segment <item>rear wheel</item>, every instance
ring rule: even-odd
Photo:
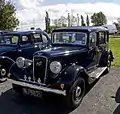
[[[85,83],[84,79],[80,78],[78,78],[73,84],[67,92],[66,101],[67,99],[67,105],[68,107],[73,109],[77,107],[78,107],[82,100],[85,94]]]
[[[107,74],[110,70],[111,64],[111,57],[112,56],[108,55],[107,66],[106,72]]]

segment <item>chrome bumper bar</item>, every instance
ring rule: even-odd
[[[13,84],[18,85],[24,87],[28,87],[32,89],[42,90],[42,91],[46,92],[50,92],[56,94],[62,95],[66,96],[66,90],[59,90],[46,87],[40,86],[35,85],[23,82],[17,81],[10,79],[7,80]]]

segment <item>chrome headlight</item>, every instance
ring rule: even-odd
[[[16,63],[19,68],[26,68],[30,66],[31,64],[32,66],[32,60],[26,59],[22,57],[18,57],[16,60]]]
[[[55,74],[59,73],[61,71],[62,67],[61,63],[57,61],[54,61],[50,63],[50,68],[51,72],[53,72]]]
[[[19,68],[23,68],[25,64],[25,58],[21,57],[19,57],[16,59],[16,63]]]

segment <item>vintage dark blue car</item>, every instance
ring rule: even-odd
[[[5,79],[4,76],[5,78],[11,65],[15,62],[16,58],[20,56],[30,59],[32,59],[33,55],[33,53],[48,46],[50,42],[50,39],[46,33],[40,30],[35,30],[37,31],[25,31],[21,32],[15,31],[17,32],[11,32],[4,34],[0,36],[0,75],[1,81]]]
[[[16,62],[11,68],[10,72],[8,76],[10,81],[12,81],[13,87],[13,88],[17,93],[22,94],[26,94],[40,97],[45,95],[47,93],[52,93],[60,95],[63,95],[68,106],[72,108],[74,108],[78,106],[81,102],[85,94],[86,88],[102,75],[102,73],[106,73],[109,72],[111,64],[114,58],[113,57],[112,51],[108,49],[109,38],[108,31],[106,28],[102,27],[71,27],[69,28],[64,28],[53,30],[52,35],[52,46],[48,49],[41,50],[34,53],[33,60],[29,60],[22,57],[17,58]]]

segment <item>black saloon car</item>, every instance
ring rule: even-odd
[[[47,93],[52,93],[60,95],[63,95],[65,99],[67,104],[72,108],[76,107],[80,104],[82,99],[85,94],[86,87],[87,87],[91,84],[102,75],[103,72],[108,72],[110,68],[111,64],[111,61],[113,61],[113,56],[112,51],[108,49],[108,44],[109,38],[108,31],[106,28],[102,27],[72,27],[68,28],[63,28],[55,30],[53,30],[52,35],[52,45],[49,49],[45,49],[41,51],[36,51],[38,52],[34,53],[33,60],[29,60],[22,57],[17,58],[16,62],[12,67],[8,76],[10,81],[12,81],[13,87],[14,90],[20,94],[24,94],[36,96],[43,96]]]
[[[32,59],[33,55],[33,53],[48,46],[50,42],[50,39],[46,33],[40,30],[35,30],[37,31],[24,31],[20,32],[16,31],[7,33],[0,36],[0,79],[1,81],[5,79],[4,76],[5,78],[11,65],[15,62],[17,57],[21,56],[29,59]]]

